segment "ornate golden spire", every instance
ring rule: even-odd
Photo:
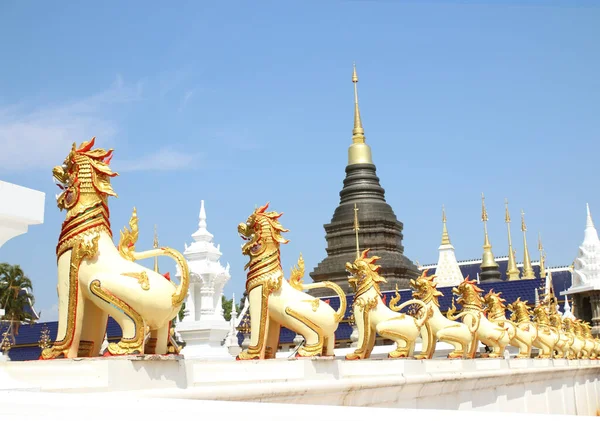
[[[528,250],[526,235],[527,228],[526,228],[524,216],[524,212],[525,211],[521,210],[521,229],[523,233],[524,247],[523,274],[522,279],[535,279],[535,274],[532,267]]]
[[[154,237],[153,248],[156,249],[157,249],[159,245],[158,240],[157,230],[157,226],[155,224],[154,231]],[[155,257],[154,260],[154,268],[153,270],[158,273],[159,271],[158,261],[158,257]]]
[[[546,272],[545,265],[545,260],[546,258],[542,243],[541,236],[540,232],[539,234],[538,232],[538,249],[540,253],[540,262],[539,266],[540,270],[540,278],[545,278],[547,274]]]
[[[442,221],[443,225],[442,240],[441,245],[451,245],[450,241],[449,236],[447,229],[446,222],[447,222],[446,217],[445,208],[443,205],[442,210]]]
[[[363,130],[360,114],[358,100],[358,95],[357,88],[358,78],[355,64],[353,64],[353,72],[352,81],[354,85],[354,118],[353,139],[352,137],[353,143],[365,143],[364,128]]]
[[[352,140],[352,144],[349,149],[348,154],[349,159],[348,161],[348,165],[365,163],[368,164],[373,164],[372,160],[370,147],[366,144],[365,139],[364,130],[361,119],[358,101],[358,92],[357,88],[358,78],[355,65],[353,65],[353,73],[352,80],[354,87],[354,124]]]
[[[357,259],[361,258],[360,257],[359,242],[359,236],[358,231],[359,231],[358,210],[359,210],[356,205],[356,202],[354,205],[354,229],[356,236],[356,247]]]
[[[510,225],[511,221],[508,206],[508,201],[509,200],[505,199],[505,221],[507,225],[509,246],[508,253],[508,268],[506,273],[509,281],[516,280],[520,280],[520,272],[516,264],[516,261],[514,256],[515,254],[513,250],[512,243]]]
[[[489,241],[487,226],[488,216],[487,211],[485,205],[485,198],[482,192],[482,214],[481,218],[484,224],[484,243],[483,247],[484,251],[481,265],[482,273],[481,278],[489,278],[486,276],[484,276],[485,269],[489,269],[487,271],[490,275],[491,280],[492,271],[494,276],[499,276],[499,272],[497,271],[498,265],[494,258],[491,245]]]

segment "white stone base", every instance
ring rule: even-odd
[[[127,397],[132,400],[162,398],[233,401],[394,408],[472,410],[479,411],[595,415],[600,405],[598,377],[600,373],[600,360],[512,360],[496,359],[456,360],[437,359],[424,361],[377,359],[358,361],[346,361],[340,358],[254,361],[206,361],[175,358],[113,357],[66,360],[0,363],[0,371],[4,377],[44,392],[80,393],[103,392],[103,399]]]
[[[180,334],[182,339],[186,344],[181,353],[187,358],[210,359],[220,359],[231,360],[232,358],[228,348],[222,345],[229,332],[230,328],[229,324],[224,320],[204,320],[197,322],[181,322],[176,327],[176,331]]]

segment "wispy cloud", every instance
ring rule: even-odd
[[[128,159],[118,160],[115,156],[113,167],[120,172],[145,171],[166,171],[190,168],[199,162],[200,157],[197,155],[179,152],[169,148],[164,148],[158,151],[141,157],[134,160],[126,160]]]
[[[117,130],[117,124],[107,116],[106,110],[111,106],[138,100],[142,97],[142,82],[130,86],[125,84],[119,75],[110,88],[94,95],[60,104],[51,104],[28,110],[26,105],[19,104],[0,108],[0,166],[0,170],[20,171],[46,169],[60,162],[73,142],[81,142],[93,136],[104,139],[113,137]]]
[[[185,92],[184,96],[181,102],[181,104],[178,110],[180,112],[184,109],[189,101],[192,97],[194,93],[194,91],[193,89]]]

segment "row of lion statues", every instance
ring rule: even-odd
[[[171,322],[180,311],[189,289],[189,270],[182,254],[168,246],[138,253],[135,248],[138,236],[137,215],[135,208],[128,227],[121,231],[118,245],[114,244],[109,218],[108,196],[115,196],[110,179],[118,175],[109,168],[113,150],[94,149],[95,138],[78,146],[74,144],[62,165],[53,168],[54,179],[62,192],[57,197],[58,208],[66,211],[57,247],[59,315],[57,336],[52,346],[42,351],[41,359],[88,357],[100,355],[109,315],[119,324],[122,330],[122,340],[108,345],[105,356],[179,353],[180,348],[174,340]],[[368,248],[345,267],[355,292],[352,311],[359,335],[357,348],[345,358],[351,360],[369,358],[377,335],[395,342],[397,348],[388,354],[390,358],[432,359],[437,342],[445,342],[454,347],[448,358],[474,358],[481,342],[491,349],[487,357],[502,357],[508,344],[519,348],[518,358],[531,358],[533,348],[539,349],[538,358],[600,358],[600,341],[593,338],[588,323],[561,317],[556,308],[556,299],[551,293],[531,311],[526,302],[519,299],[507,306],[499,293],[489,292],[484,296],[475,282],[467,279],[452,290],[462,308],[458,313],[454,302],[445,316],[440,310],[435,275],[428,276],[426,271],[415,280],[411,280],[412,299],[400,304],[398,291],[386,306],[379,285],[387,281],[379,274],[378,256],[369,256]],[[241,252],[248,256],[246,290],[249,302],[250,330],[250,346],[238,355],[237,360],[276,358],[281,327],[285,327],[304,337],[303,345],[296,350],[299,357],[325,357],[334,355],[335,333],[346,312],[346,294],[334,282],[303,283],[303,261],[293,270],[289,280],[285,279],[280,260],[280,245],[287,242],[282,235],[286,231],[279,221],[281,213],[269,211],[267,205],[255,209],[245,223],[238,224],[238,233],[246,241]],[[135,261],[157,256],[170,256],[180,266],[181,280],[177,285],[168,274],[162,275],[140,265]],[[314,297],[303,291],[319,288],[330,289],[340,297],[337,311],[326,301]],[[415,344],[420,336],[422,343],[421,352],[414,355]],[[506,308],[513,314],[506,319]]]
[[[398,291],[386,306],[379,285],[387,281],[379,274],[378,256],[368,256],[368,249],[362,252],[355,261],[346,264],[350,284],[355,292],[352,307],[353,318],[358,332],[357,348],[345,357],[348,361],[369,358],[378,335],[394,342],[397,348],[387,355],[392,358],[432,359],[438,342],[443,342],[453,346],[448,358],[476,358],[480,342],[492,351],[488,353],[479,353],[480,357],[503,358],[508,345],[519,348],[518,358],[531,358],[534,347],[538,351],[537,358],[570,358],[593,359],[600,358],[600,339],[592,338],[590,325],[577,319],[563,318],[558,312],[556,298],[552,292],[531,309],[527,302],[520,299],[506,306],[500,292],[489,291],[485,296],[475,281],[467,278],[452,290],[461,309],[457,310],[454,299],[445,316],[441,310],[438,298],[443,295],[437,288],[434,275],[428,275],[426,270],[416,279],[410,281],[413,298],[399,305],[400,297]],[[286,242],[281,235],[285,231],[279,221],[281,213],[267,211],[268,204],[255,210],[245,223],[239,225],[238,230],[243,239],[247,241],[242,250],[249,258],[246,288],[249,299],[251,345],[236,358],[243,360],[274,358],[279,342],[280,327],[284,326],[304,337],[304,343],[298,350],[298,356],[333,356],[333,335],[347,308],[344,293],[332,283],[325,282],[303,285],[298,268],[293,268],[289,284],[285,279],[280,262],[279,245]],[[326,302],[301,291],[310,288],[333,288],[340,297],[340,305],[337,312]],[[420,353],[414,355],[415,344],[420,336],[422,345]],[[510,319],[505,316],[508,309],[511,313]],[[411,311],[400,312],[404,307]]]

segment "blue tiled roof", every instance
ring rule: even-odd
[[[50,332],[51,341],[56,338],[58,322],[48,322],[29,325],[22,325],[19,330],[19,335],[15,338],[16,346],[10,350],[9,355],[12,360],[19,361],[35,359],[39,359],[40,349],[38,345],[42,328],[46,325]],[[541,287],[545,281],[539,279],[529,280],[507,281],[484,283],[477,285],[486,293],[491,289],[497,292],[502,292],[502,296],[508,304],[519,298],[533,304],[535,300],[535,289]],[[571,286],[571,273],[565,270],[552,273],[554,289],[560,305],[560,310],[563,311],[564,298],[558,293],[567,289]],[[442,287],[438,290],[444,295],[439,297],[440,309],[444,312],[450,307],[452,298],[451,287]],[[114,319],[109,318],[107,329],[108,340],[118,340],[121,336],[121,329]],[[337,340],[349,340],[353,328],[344,320],[339,326],[335,334]],[[460,266],[464,276],[469,275],[471,279],[476,279],[479,271],[479,262]],[[280,344],[292,344],[296,333],[286,328],[282,328],[280,334]],[[412,298],[412,290],[399,290],[401,297],[400,304]],[[345,320],[350,317],[354,296],[348,294]],[[335,310],[339,307],[339,296],[325,298]],[[387,304],[395,294],[394,292],[384,292],[384,298]],[[506,261],[500,261],[500,270],[503,276],[506,271]],[[240,346],[243,340],[243,335],[238,333],[238,339]],[[429,274],[435,273],[435,269],[430,269]],[[536,273],[539,268],[535,265]]]

